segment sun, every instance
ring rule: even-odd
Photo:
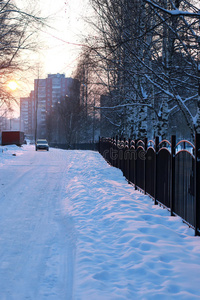
[[[8,83],[8,88],[14,91],[15,90],[17,89],[18,85],[16,81],[13,80]]]

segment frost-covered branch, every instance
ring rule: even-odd
[[[182,11],[178,9],[170,10],[164,8],[157,4],[153,1],[147,0],[143,0],[147,3],[163,12],[172,16],[185,16],[193,18],[200,18],[200,13],[198,12],[195,13],[187,11]]]

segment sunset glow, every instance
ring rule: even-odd
[[[14,91],[15,90],[17,89],[18,85],[16,81],[10,81],[8,84],[8,88]]]

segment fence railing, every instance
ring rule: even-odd
[[[195,230],[195,235],[200,235],[200,134],[195,134],[195,145],[186,140],[182,140],[176,144],[176,136],[171,136],[171,141],[165,140],[159,141],[158,137],[153,140],[128,140],[116,137],[114,138],[100,138],[99,143],[99,151],[106,160],[113,166],[121,169],[124,175],[127,179],[129,183],[133,183],[136,189],[142,190],[153,198],[155,204],[161,203],[171,211],[171,215],[178,215]]]

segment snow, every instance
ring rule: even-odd
[[[34,151],[34,146],[26,145],[21,148],[14,146],[0,147],[0,226],[1,230],[0,241],[0,299],[5,300],[45,299],[52,300],[76,299],[74,300],[123,299],[200,299],[199,279],[200,275],[200,237],[194,237],[194,231],[182,222],[179,217],[171,217],[167,210],[155,205],[149,197],[135,190],[133,186],[129,185],[124,178],[121,171],[108,165],[97,152],[89,151],[69,151],[50,148],[50,151]]]

